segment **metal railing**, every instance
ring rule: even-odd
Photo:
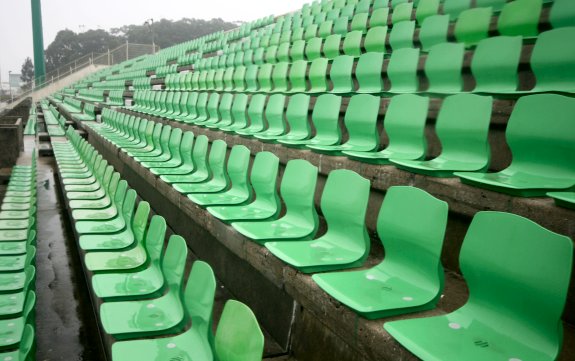
[[[155,45],[155,49],[149,44],[134,44],[126,43],[114,49],[110,49],[106,52],[98,54],[92,53],[85,55],[46,74],[45,81],[40,84],[36,84],[31,88],[13,97],[12,102],[0,105],[0,109],[16,102],[28,96],[35,91],[45,87],[85,68],[92,65],[110,66],[147,54],[152,54],[158,51],[159,47]]]

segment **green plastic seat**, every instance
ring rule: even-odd
[[[121,210],[127,189],[127,182],[121,181],[119,173],[115,172],[109,183],[107,198],[103,199],[84,201],[75,201],[74,206],[80,205],[82,208],[74,207],[76,208],[70,207],[72,211],[72,217],[75,221],[88,220],[99,220],[101,221],[110,220],[118,216],[118,212]]]
[[[290,65],[288,62],[279,62],[274,64],[271,77],[273,84],[273,92],[288,92],[288,76]]]
[[[105,332],[120,340],[139,337],[165,335],[181,330],[185,317],[184,305],[181,299],[183,278],[188,250],[187,247],[180,247],[176,257],[165,260],[163,269],[170,270],[164,276],[168,287],[167,292],[158,298],[132,301],[105,302],[100,305],[100,319]],[[182,238],[175,235],[171,237]]]
[[[525,37],[536,37],[539,33],[538,29],[540,16],[542,9],[542,0],[516,0],[506,4],[501,11],[498,20],[497,27],[500,34],[503,35],[514,36],[519,35]]]
[[[353,78],[352,77],[354,62],[354,57],[347,55],[341,55],[336,57],[333,61],[331,65],[330,73],[330,77],[332,84],[332,88],[330,92],[334,94],[347,94],[353,92],[354,88]]]
[[[172,144],[173,150],[170,152],[174,155],[171,160],[149,168],[150,172],[156,175],[179,174],[185,174],[193,170],[193,163],[191,155],[195,136],[193,132],[185,132],[179,145]]]
[[[319,37],[313,37],[308,40],[307,43],[305,50],[305,54],[307,59],[311,61],[318,58],[322,57],[321,51],[323,42],[323,39]],[[331,29],[330,32],[331,34]]]
[[[425,19],[431,16],[438,15],[439,11],[440,0],[421,0],[416,6],[416,10],[415,17],[418,23],[418,24],[422,24]]]
[[[19,317],[22,317],[26,310],[26,299],[31,296],[29,292],[34,288],[34,278],[26,278],[26,283],[21,291],[3,294],[0,294],[0,321],[8,319],[15,319]],[[4,342],[6,343],[9,341],[5,340]],[[31,256],[34,257],[35,253]]]
[[[217,124],[217,128],[224,131],[232,131],[235,129],[241,129],[247,126],[246,111],[248,103],[248,95],[244,93],[240,93],[235,95],[232,105],[230,115],[222,118],[221,122]]]
[[[268,152],[258,152],[255,157],[250,176],[251,187],[253,187],[254,196],[249,204],[228,204],[217,206],[211,203],[207,209],[212,215],[225,222],[238,221],[251,221],[275,219],[279,213],[280,209],[279,197],[276,190],[276,186],[279,163],[279,158],[272,153]]]
[[[444,274],[440,259],[447,222],[448,212],[448,205],[420,189],[406,186],[395,186],[388,189],[377,219],[377,232],[385,250],[385,257],[382,262],[368,269],[349,272],[335,272],[313,275],[312,279],[331,296],[367,319],[374,319],[433,309],[439,300],[443,289]]]
[[[207,163],[208,139],[205,135],[199,135],[196,139],[192,152],[192,157],[194,168],[189,173],[181,174],[175,174],[161,175],[160,179],[169,184],[178,183],[185,183],[195,181],[201,182],[207,180],[210,175]]]
[[[119,249],[126,248],[133,244],[134,240],[134,236],[132,229],[136,224],[145,223],[147,215],[142,208],[136,219],[134,212],[135,200],[137,195],[134,190],[128,190],[122,204],[118,205],[121,210],[117,217],[109,221],[97,222],[99,221],[82,221],[76,222],[76,225],[80,224],[80,227],[84,227],[88,230],[93,231],[93,233],[85,234],[80,235],[79,240],[80,247],[85,250],[96,250]],[[114,232],[105,232],[113,229],[117,230]],[[110,228],[106,227],[110,221]],[[96,232],[101,230],[101,233]]]
[[[136,358],[140,360],[178,359],[209,360],[214,360],[211,344],[212,338],[211,332],[212,316],[216,285],[215,277],[211,268],[207,263],[200,261],[195,261],[189,276],[184,294],[183,305],[188,316],[192,322],[192,327],[179,335],[163,338],[142,340],[124,341],[115,343],[112,347],[112,356],[114,360],[132,360]],[[254,331],[244,329],[238,334],[250,334]],[[220,322],[226,324],[225,309]],[[239,351],[233,359],[241,359]],[[250,344],[243,344],[245,349],[250,349]],[[246,337],[241,338],[245,341]]]
[[[497,12],[501,11],[507,2],[507,0],[476,0],[476,7],[490,7],[494,10],[493,11]]]
[[[339,120],[342,98],[334,94],[323,94],[317,97],[313,110],[311,118],[315,129],[315,133],[313,137],[299,140],[293,139],[278,139],[278,143],[291,147],[301,148],[307,145],[332,145],[339,144],[342,136],[339,126]]]
[[[388,64],[386,73],[391,83],[391,87],[388,92],[397,93],[412,93],[417,92],[419,85],[419,80],[417,74],[420,50],[419,49],[403,48],[402,49],[394,50],[391,54],[390,60]]]
[[[546,195],[554,199],[556,205],[567,208],[575,209],[575,192],[550,192]],[[0,248],[2,246],[1,242],[0,244]]]
[[[207,121],[200,124],[201,126],[211,128],[216,128],[222,119],[230,114],[233,101],[233,94],[229,93],[224,93],[221,95],[220,102],[218,108],[210,111],[210,117]]]
[[[309,138],[311,134],[311,127],[308,119],[310,100],[310,96],[305,94],[297,94],[290,97],[288,106],[285,113],[285,117],[289,126],[289,131],[282,135],[275,137],[275,141],[288,140],[300,140]],[[262,139],[259,134],[255,137]]]
[[[292,63],[290,68],[288,77],[290,85],[289,90],[290,93],[297,93],[306,92],[307,88],[307,82],[308,62],[305,60],[297,60]]]
[[[389,9],[387,6],[383,7],[377,8],[374,6],[370,17],[370,21],[369,24],[370,28],[377,27],[388,27]]]
[[[343,41],[342,48],[345,55],[349,55],[351,56],[358,57],[363,53],[361,44],[363,37],[363,32],[358,30],[355,31],[351,31],[347,33]]]
[[[266,107],[265,112],[266,126],[261,132],[254,132],[250,134],[260,140],[266,142],[273,142],[278,137],[284,134],[287,130],[286,123],[284,119],[284,111],[286,100],[286,96],[282,94],[274,94],[269,97]]]
[[[176,257],[182,247],[178,247],[176,239],[171,239],[166,249],[166,254],[162,258],[162,252],[166,230],[166,225],[165,220],[161,217],[156,215],[152,217],[146,236],[145,246],[149,257],[149,262],[148,267],[140,271],[128,272],[103,273],[95,274],[91,277],[92,284],[92,288],[97,297],[104,301],[115,300],[127,300],[154,297],[163,289],[164,283],[162,264],[170,264],[170,262],[165,260]]]
[[[26,245],[26,253],[18,255],[8,255],[0,257],[0,272],[11,272],[11,273],[24,271],[29,264],[33,264],[35,259],[36,251],[36,247],[30,244]],[[1,308],[6,304],[0,301],[0,314],[2,314]],[[26,233],[28,231],[20,231]],[[28,240],[25,237],[24,240]]]
[[[280,219],[254,222],[233,222],[232,226],[243,235],[260,244],[271,241],[282,240],[305,240],[313,238],[318,230],[319,220],[314,204],[314,198],[318,168],[304,160],[296,159],[287,163],[280,187],[280,191],[286,210],[285,214]]]
[[[308,241],[293,242],[289,240],[269,242],[265,244],[272,254],[302,272],[307,273],[321,272],[339,269],[343,269],[361,266],[369,253],[370,241],[365,222],[370,189],[370,182],[353,171],[341,169],[330,172],[321,199],[321,209],[327,224],[327,232],[321,237]],[[343,198],[342,194],[347,194]]]
[[[351,96],[344,119],[344,122],[349,134],[348,140],[344,144],[328,145],[317,145],[311,144],[306,146],[316,152],[336,155],[340,155],[342,151],[370,151],[376,149],[379,144],[379,135],[377,131],[377,122],[380,106],[380,97],[365,94]]]
[[[19,348],[15,350],[4,351],[0,351],[0,359],[6,360],[17,361],[29,361],[34,342],[34,328],[29,324],[24,327]]]
[[[468,9],[462,12],[457,20],[454,30],[454,34],[457,42],[465,43],[467,46],[471,46],[488,37],[489,28],[492,15],[492,8],[488,7],[476,8]]]
[[[376,26],[378,27],[373,27],[368,30],[365,37],[364,42],[364,47],[367,52],[375,52],[386,53],[387,51],[386,46],[387,26]]]
[[[429,53],[426,60],[424,70],[427,78],[429,82],[428,93],[445,93],[449,94],[462,92],[463,86],[462,72],[465,52],[465,46],[461,43],[443,43],[436,45],[429,49]]]
[[[333,34],[338,34],[343,36],[347,34],[349,30],[349,18],[346,16],[342,16],[334,20],[334,25],[332,30]]]
[[[0,329],[2,330],[2,334],[0,334],[0,357],[3,357],[2,360],[19,360],[19,358],[8,358],[9,350],[14,349],[21,349],[26,348],[28,343],[31,342],[27,329],[33,321],[36,298],[35,292],[31,290],[27,292],[26,302],[21,316],[19,317],[4,319],[0,319]],[[21,359],[23,361],[25,361],[29,359]]]
[[[471,0],[443,0],[443,14],[451,15],[450,16],[451,19],[457,19],[461,13],[467,9],[471,8]]]
[[[254,134],[261,132],[265,129],[264,110],[266,102],[266,94],[254,94],[250,99],[247,111],[249,119],[249,125],[241,127],[234,127],[228,130],[233,130],[237,134],[248,137]]]
[[[490,149],[488,139],[489,128],[491,117],[493,101],[493,97],[470,94],[459,94],[445,98],[438,115],[435,128],[442,147],[440,155],[430,160],[396,160],[391,157],[391,162],[401,169],[430,176],[445,177],[452,177],[455,172],[464,172],[485,171],[489,165],[490,159]],[[468,111],[474,109],[473,113]]]
[[[512,93],[516,91],[518,83],[518,71],[522,48],[522,37],[518,36],[514,37],[499,36],[481,40],[478,44],[474,52],[471,64],[471,70],[476,82],[473,92],[494,93]]]
[[[507,213],[493,212],[481,212],[476,214],[467,232],[460,254],[460,267],[469,289],[469,299],[464,306],[446,315],[389,322],[384,324],[384,328],[399,342],[417,356],[429,360],[489,360],[494,359],[517,360],[555,360],[561,348],[562,334],[561,314],[565,305],[572,264],[573,247],[570,239],[552,232],[523,217]]]
[[[198,170],[189,176],[174,177],[178,182],[171,185],[177,191],[184,194],[193,193],[204,193],[220,192],[225,190],[228,184],[228,180],[225,171],[225,162],[227,146],[225,142],[221,140],[217,140],[212,143],[210,151],[207,168],[202,167],[202,171]]]
[[[198,187],[204,188],[190,194],[188,194],[188,198],[198,205],[202,206],[224,204],[242,204],[250,200],[251,194],[251,190],[248,184],[248,171],[250,159],[250,152],[248,148],[242,145],[237,145],[232,148],[225,171],[231,185],[226,187],[224,191],[217,190],[213,184],[207,189],[209,183],[199,184]]]
[[[575,101],[571,98],[559,95],[549,94],[541,94],[522,97],[518,100],[509,119],[506,131],[506,141],[510,148],[512,156],[512,162],[508,167],[499,172],[493,173],[454,173],[465,183],[484,188],[517,196],[543,196],[549,191],[567,190],[575,186],[575,167],[574,150],[575,125],[572,120],[575,115]],[[548,122],[542,122],[541,119],[553,119],[552,127]]]
[[[363,152],[353,151],[343,151],[343,154],[350,158],[364,162],[376,164],[390,164],[389,158],[408,160],[414,160],[423,158],[426,154],[427,144],[425,136],[425,128],[429,104],[429,98],[411,94],[401,94],[393,97],[389,104],[385,115],[384,128],[388,136],[389,142],[385,149],[378,151]]]
[[[398,5],[394,7],[392,12],[391,15],[391,21],[394,25],[400,22],[405,21],[410,21],[412,17],[413,5],[413,3],[409,3],[405,2]]]
[[[323,51],[324,56],[330,60],[331,60],[341,55],[340,50],[340,45],[342,36],[339,34],[334,34],[329,36],[325,39],[325,40],[322,51]]]
[[[22,291],[25,289],[26,285],[30,283],[30,281],[34,279],[36,271],[34,266],[30,265],[26,265],[23,271],[6,273],[0,273],[0,294],[7,294]],[[1,259],[7,259],[3,257],[14,257],[4,255]]]
[[[357,93],[379,93],[383,91],[383,81],[382,76],[384,57],[384,53],[378,52],[371,52],[362,54],[361,55],[358,60],[355,73],[358,85]]]
[[[328,88],[328,84],[327,77],[329,60],[326,58],[317,58],[312,60],[310,64],[308,78],[309,76],[309,88],[306,93],[325,93]]]
[[[575,27],[566,27],[552,30],[541,33],[537,38],[530,61],[532,69],[536,79],[536,84],[532,91],[535,92],[558,91],[571,93],[575,92],[575,48],[565,45],[570,43],[575,35]]]
[[[413,41],[416,24],[416,21],[404,21],[394,24],[389,33],[389,43],[394,52],[395,51],[404,48],[414,48]]]
[[[571,26],[575,26],[575,4],[573,1],[565,0],[554,0],[553,4],[551,8],[549,16],[549,20],[553,28],[567,27]]]

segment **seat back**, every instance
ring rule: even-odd
[[[238,301],[228,300],[225,305],[222,315],[219,322],[215,338],[215,350],[216,356],[219,361],[246,361],[259,360],[263,357],[264,337],[260,329],[256,318],[252,311],[246,306]]]
[[[140,201],[138,204],[135,214],[131,223],[131,228],[134,235],[134,239],[138,244],[143,245],[144,243],[148,222],[150,210],[150,206],[148,202]],[[127,196],[128,197],[133,190],[129,190]],[[126,201],[124,205],[128,204]]]
[[[146,233],[144,245],[151,264],[156,267],[160,267],[162,257],[162,252],[164,244],[165,235],[166,231],[166,223],[163,217],[158,215],[154,215],[151,219]]]
[[[499,33],[502,35],[510,35],[508,36],[520,35],[526,37],[533,37],[537,36],[539,32],[538,29],[540,16],[542,9],[542,0],[517,0],[508,3],[504,6],[499,16],[497,25]]]
[[[308,117],[309,113],[310,96],[306,94],[297,94],[290,97],[288,106],[286,110],[286,118],[289,125],[289,135],[307,139],[311,134],[311,128]]]
[[[462,12],[467,9],[471,8],[471,0],[444,0],[443,5],[443,13],[450,15],[450,19],[457,19]]]
[[[536,41],[531,58],[531,67],[535,75],[536,83],[534,90],[539,91],[563,91],[572,93],[575,92],[575,47],[567,45],[571,44],[575,35],[575,27],[567,27],[547,31],[540,34]]]
[[[375,52],[386,53],[386,38],[388,29],[387,26],[377,26],[369,29],[364,39],[364,47],[367,52]]]
[[[346,144],[353,146],[371,147],[371,149],[376,149],[379,144],[379,135],[377,131],[377,123],[381,99],[380,97],[366,94],[352,96],[349,102],[344,119],[344,122],[348,132],[348,139]]]
[[[166,148],[164,153],[169,155],[174,159],[180,159],[180,156],[179,149],[182,138],[182,130],[179,128],[174,128],[171,133],[167,148]]]
[[[474,45],[483,39],[488,38],[489,28],[492,16],[492,9],[489,7],[482,7],[484,8],[476,7],[478,8],[467,9],[461,13],[455,25],[454,34],[457,41],[464,43],[468,46]]]
[[[170,293],[174,293],[179,295],[182,290],[181,287],[184,275],[188,250],[185,240],[183,240],[181,236],[176,235],[172,235],[168,241],[168,245],[162,263],[162,271],[164,278],[169,286]],[[175,239],[175,241],[171,240]]]
[[[249,194],[251,190],[248,185],[248,170],[250,162],[250,150],[246,147],[242,145],[236,145],[232,147],[227,163],[226,172],[231,183],[231,187],[236,190],[241,191],[245,194]]]
[[[493,98],[489,96],[483,96],[471,94],[458,94],[445,98],[437,116],[436,127],[436,132],[441,143],[442,149],[440,157],[442,158],[477,164],[478,166],[483,165],[482,169],[486,169],[489,164],[490,158],[490,149],[488,139],[488,135],[493,103]],[[468,111],[473,108],[473,112]]]
[[[568,0],[554,0],[549,16],[550,22],[553,28],[557,28],[571,26],[575,26],[575,2]]]
[[[269,97],[265,110],[265,116],[267,124],[267,130],[281,133],[285,133],[286,125],[284,118],[284,111],[286,100],[286,96],[282,94],[274,94]]]
[[[425,63],[425,73],[429,81],[428,92],[451,93],[456,93],[461,91],[463,87],[462,71],[465,51],[465,46],[461,43],[448,43],[444,43],[435,45],[429,49],[429,53]]]
[[[572,241],[568,237],[551,232],[530,220],[514,214],[498,212],[479,212],[474,217],[469,227],[460,252],[460,267],[469,289],[469,299],[466,307],[473,307],[475,316],[486,324],[498,324],[498,332],[505,334],[522,334],[525,339],[529,339],[529,346],[553,359],[557,357],[562,340],[562,327],[561,316],[566,300],[572,266],[573,248]]]
[[[340,55],[335,58],[332,63],[330,71],[330,77],[333,86],[331,91],[335,93],[348,93],[353,91],[354,87],[352,75],[354,63],[354,59],[352,56],[344,55]]]
[[[413,93],[417,91],[419,86],[419,82],[417,74],[417,70],[419,59],[419,49],[403,48],[392,52],[390,60],[387,69],[387,75],[391,83],[391,92],[400,92]]]
[[[473,92],[512,92],[517,89],[518,79],[518,70],[522,47],[522,37],[518,36],[513,37],[501,36],[484,39],[480,41],[474,52],[471,67],[472,73],[476,82],[476,86]]]
[[[325,58],[317,58],[311,61],[309,71],[309,77],[310,87],[309,92],[313,93],[316,92],[326,92],[328,88],[327,76],[327,72],[329,61]]]
[[[544,176],[549,176],[567,181],[573,184],[575,179],[575,121],[575,100],[569,97],[552,94],[540,94],[522,97],[518,100],[509,119],[506,131],[506,139],[512,154],[512,162],[509,168]],[[541,121],[546,119],[550,121]]]
[[[384,127],[389,139],[386,150],[393,158],[408,159],[419,159],[424,157],[427,149],[427,143],[425,135],[425,128],[430,98],[411,94],[401,94],[393,97],[388,106],[385,116]]]
[[[394,274],[399,274],[407,280],[418,280],[422,287],[434,287],[439,299],[443,286],[444,274],[440,259],[448,218],[448,204],[432,196],[425,191],[415,187],[405,186],[393,186],[388,189],[377,218],[377,233],[382,242],[385,252],[384,264],[388,267],[394,267],[396,271]]]
[[[255,195],[254,205],[256,203],[261,206],[263,203],[267,208],[276,209],[276,216],[280,210],[280,201],[276,186],[279,166],[279,158],[271,152],[262,151],[257,153],[255,157],[250,176],[250,182],[253,188]]]
[[[343,97],[332,94],[321,94],[316,100],[312,114],[312,121],[316,131],[314,139],[328,144],[335,144],[340,142],[342,135],[339,125],[339,120],[342,98]]]
[[[193,166],[192,153],[193,146],[194,144],[194,140],[195,136],[193,132],[189,131],[184,133],[182,140],[180,144],[179,153],[181,155],[182,165],[188,165]]]
[[[248,100],[248,95],[244,93],[236,94],[234,98],[231,110],[231,119],[232,119],[231,123],[237,126],[245,127],[247,124],[247,117],[246,112]]]
[[[264,122],[264,108],[266,100],[266,94],[256,94],[251,97],[248,108],[249,124],[249,129],[255,131],[262,131],[265,125]]]
[[[208,263],[198,260],[193,263],[186,285],[184,293],[184,301],[186,310],[192,321],[193,327],[204,337],[211,341],[213,338],[211,330],[212,316],[216,287],[216,280],[212,269]],[[187,247],[185,241],[179,236],[171,236],[168,247],[172,246],[173,249],[181,249]]]
[[[358,83],[358,92],[369,93],[380,93],[383,89],[382,71],[384,59],[384,53],[378,52],[369,52],[361,55],[359,58],[355,72]]]
[[[336,235],[337,239],[344,239],[348,240],[348,246],[352,244],[358,249],[364,251],[364,257],[367,257],[370,247],[370,240],[365,222],[367,208],[370,192],[370,181],[364,178],[352,171],[344,169],[330,171],[321,198],[321,209],[327,224],[327,232],[325,236]]]
[[[318,216],[315,208],[314,201],[315,190],[317,181],[318,168],[307,161],[300,159],[294,159],[287,163],[280,187],[280,191],[286,210],[285,217],[291,217],[305,221],[305,223],[312,222],[316,225],[318,224]]]
[[[226,155],[227,145],[224,141],[220,140],[216,140],[212,143],[208,159],[208,163],[209,171],[211,175],[211,181],[222,182],[227,183],[225,168],[225,161]]]
[[[406,48],[413,48],[413,41],[416,24],[416,21],[402,21],[393,25],[389,34],[389,43],[391,47],[394,51],[399,49]]]

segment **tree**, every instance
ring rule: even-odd
[[[32,61],[30,57],[27,57],[24,62],[21,68],[21,74],[20,78],[23,83],[25,83],[22,87],[23,90],[27,90],[31,88],[32,84],[32,82],[34,79],[35,74],[34,73],[34,66]]]

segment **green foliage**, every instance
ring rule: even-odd
[[[104,30],[91,30],[81,33],[76,33],[68,29],[60,31],[53,42],[49,45],[45,52],[46,62],[46,68],[48,73],[85,55],[93,53],[103,53],[109,49],[113,49],[126,42],[140,44],[152,44],[152,29],[155,44],[161,48],[167,47],[222,30],[228,30],[238,26],[219,19],[205,20],[184,18],[177,21],[164,19],[154,22],[151,26],[143,24],[139,25],[128,25],[118,28],[113,28],[108,32]]]
[[[32,82],[34,78],[34,66],[32,61],[30,57],[27,57],[24,62],[21,68],[21,74],[20,79],[26,84],[21,87],[25,90],[30,88]]]

